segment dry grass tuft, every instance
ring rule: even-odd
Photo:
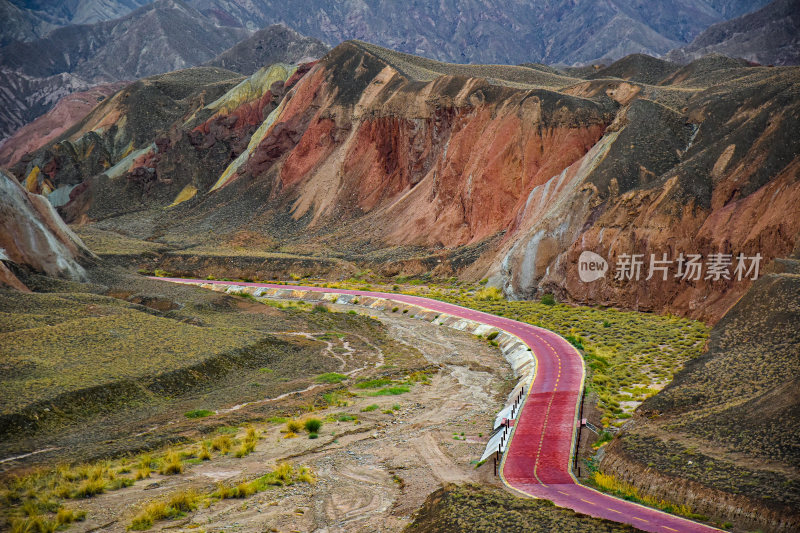
[[[173,475],[182,473],[184,469],[183,463],[179,454],[171,450],[164,457],[159,473],[163,475]]]

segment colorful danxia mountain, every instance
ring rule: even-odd
[[[0,531],[231,530],[245,531],[570,532],[797,531],[800,527],[800,122],[800,68],[797,64],[798,11],[792,2],[528,2],[441,2],[439,6],[385,3],[185,1],[41,3],[10,0],[1,9],[14,24],[0,32],[0,137]]]

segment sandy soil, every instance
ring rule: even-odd
[[[473,463],[483,450],[494,414],[501,408],[512,372],[498,350],[470,335],[425,322],[387,313],[378,317],[389,327],[391,336],[420,350],[431,364],[439,366],[429,385],[417,384],[411,392],[399,396],[355,398],[350,406],[315,412],[321,419],[331,412],[356,414],[361,422],[326,422],[317,441],[302,436],[286,440],[278,425],[254,425],[265,432],[254,453],[238,459],[229,454],[189,468],[179,476],[155,476],[129,487],[81,502],[80,508],[88,511],[87,521],[73,526],[72,531],[125,531],[133,515],[148,501],[165,498],[173,492],[191,487],[207,493],[219,482],[232,483],[261,476],[283,459],[311,467],[318,479],[316,485],[301,484],[268,490],[243,500],[223,500],[196,511],[180,520],[158,522],[152,530],[199,531],[401,531],[410,521],[411,514],[420,507],[426,496],[447,482],[480,481],[496,484],[490,464],[476,470]],[[381,408],[370,412],[360,412],[363,407],[377,403]],[[382,413],[396,404],[401,408],[393,414]]]

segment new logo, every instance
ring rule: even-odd
[[[578,262],[578,271],[580,280],[587,283],[603,278],[608,270],[608,263],[603,257],[591,251],[583,251],[580,256]]]

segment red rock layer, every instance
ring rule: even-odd
[[[52,110],[21,128],[0,146],[0,166],[11,167],[24,155],[40,148],[62,135],[67,129],[87,115],[98,103],[123,87],[127,83],[122,82],[114,84],[99,85],[86,91],[70,94],[61,99]]]

